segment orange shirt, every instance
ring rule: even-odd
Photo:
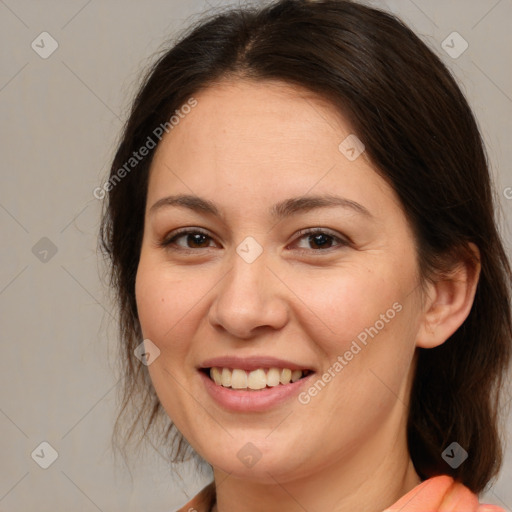
[[[493,505],[480,504],[477,495],[462,484],[454,481],[452,477],[445,475],[430,478],[418,485],[383,512],[506,512],[503,508]],[[176,512],[210,512],[215,502],[216,497],[214,481],[205,487],[185,505]]]

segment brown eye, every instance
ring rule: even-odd
[[[182,230],[166,238],[161,244],[162,247],[170,247],[175,246],[179,249],[194,249],[209,248],[208,241],[212,240],[212,238],[204,232],[196,230]],[[185,239],[185,245],[176,242],[181,239]]]
[[[172,233],[161,242],[159,246],[175,250],[184,250],[205,249],[211,247],[210,243],[214,239],[204,232],[196,229],[184,229],[177,232]],[[316,252],[325,251],[339,247],[349,246],[349,242],[342,238],[323,229],[317,229],[301,231],[298,240],[306,240],[308,247],[298,247],[302,251],[304,250]],[[179,240],[184,240],[184,243],[178,243]]]
[[[300,232],[301,236],[298,240],[306,239],[308,246],[306,249],[311,249],[317,252],[330,249],[341,246],[341,247],[349,245],[348,241],[322,229],[314,229]],[[333,242],[337,243],[333,246]]]

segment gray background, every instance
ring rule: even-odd
[[[115,330],[110,305],[99,276],[101,270],[95,250],[101,203],[93,197],[93,189],[102,184],[141,71],[168,37],[174,36],[210,5],[223,5],[230,2],[183,1],[57,0],[0,0],[0,30],[1,56],[0,79],[1,154],[0,223],[1,231],[0,304],[2,344],[0,402],[0,510],[5,512],[28,511],[172,511],[182,505],[209,481],[208,476],[198,477],[186,465],[179,468],[184,480],[174,476],[168,463],[153,450],[134,467],[132,482],[124,466],[115,465],[109,445],[114,416],[117,378],[114,370]],[[512,184],[510,130],[512,109],[511,38],[512,0],[432,1],[392,0],[371,3],[398,13],[453,69],[477,116],[488,149],[503,215],[502,229],[508,248],[511,238],[509,230],[512,203],[505,189]],[[505,465],[495,486],[482,498],[512,511],[512,450],[509,446]],[[45,471],[30,456],[43,440],[48,442],[58,451],[58,459]],[[467,50],[455,60],[440,45],[455,30],[470,44]],[[58,49],[45,60],[30,45],[45,30],[58,42]]]

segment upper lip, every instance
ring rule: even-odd
[[[202,362],[200,366],[201,369],[214,367],[229,368],[234,368],[249,371],[255,370],[261,368],[286,368],[292,370],[306,370],[315,371],[306,365],[296,363],[286,360],[269,356],[253,356],[244,358],[235,356],[224,356],[208,359]]]

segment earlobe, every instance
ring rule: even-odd
[[[473,257],[458,262],[449,273],[443,273],[437,276],[435,282],[429,283],[427,297],[425,301],[423,315],[417,337],[416,346],[423,348],[433,348],[442,344],[461,326],[468,316],[472,307],[476,291],[481,268],[480,259],[480,252],[475,244],[469,243]]]

